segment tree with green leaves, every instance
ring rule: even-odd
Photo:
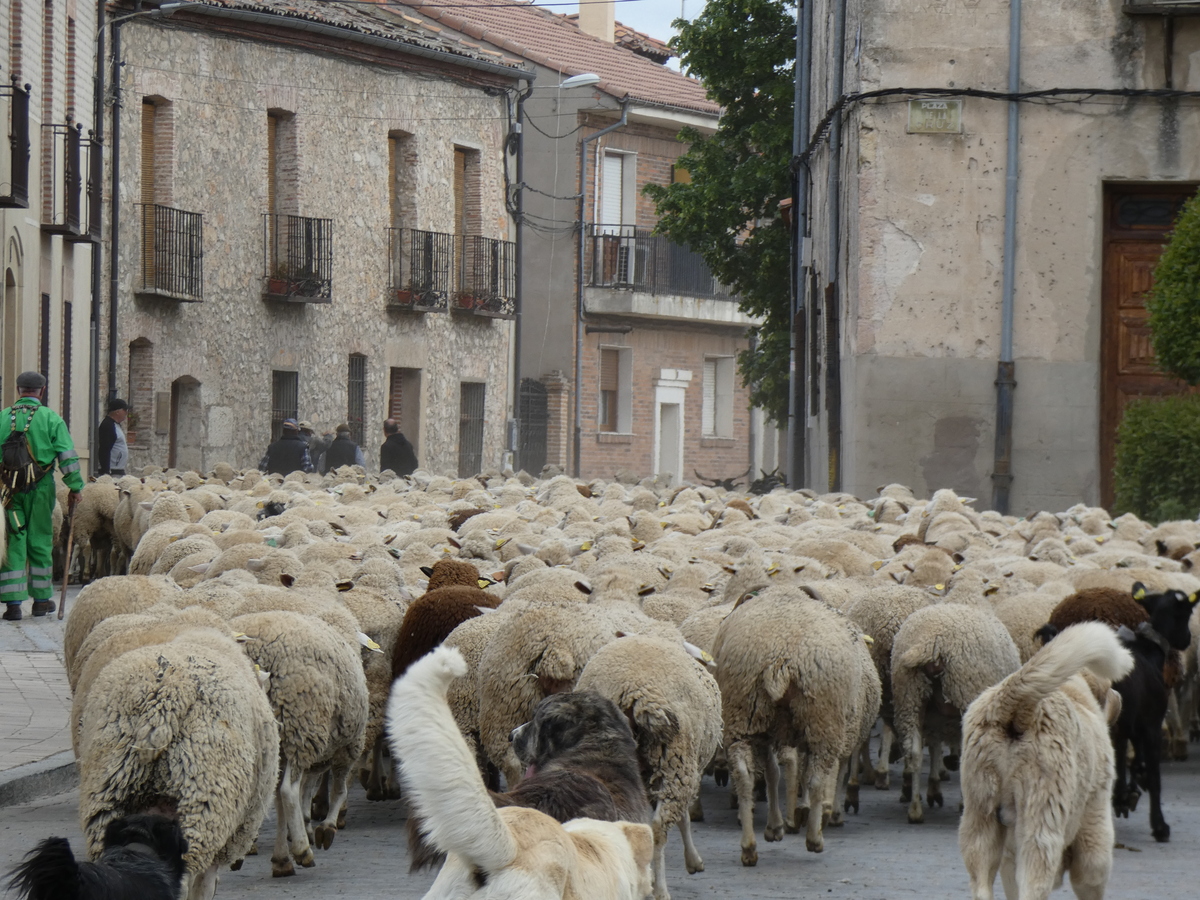
[[[1147,299],[1153,346],[1159,367],[1165,372],[1193,385],[1200,383],[1200,193],[1185,204],[1177,220],[1171,237],[1155,269],[1154,286]]]
[[[791,195],[789,164],[792,154],[795,45],[795,4],[778,0],[709,0],[700,16],[690,22],[676,20],[679,35],[670,42],[689,74],[703,80],[710,97],[725,109],[717,130],[711,137],[686,128],[679,137],[691,146],[678,164],[692,176],[690,182],[647,186],[646,193],[656,202],[660,218],[657,231],[701,254],[718,279],[738,293],[742,310],[763,320],[752,332],[752,348],[739,356],[739,370],[751,393],[751,401],[779,425],[787,422],[788,403],[790,310],[789,233],[780,216],[778,203]]]

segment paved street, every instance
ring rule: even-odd
[[[755,869],[743,869],[738,862],[738,831],[725,791],[706,781],[704,795],[708,821],[693,829],[707,870],[691,877],[684,873],[679,835],[673,832],[668,853],[672,893],[676,900],[695,898],[742,898],[827,897],[869,900],[965,898],[968,884],[956,846],[957,780],[946,785],[946,809],[928,811],[925,826],[908,826],[897,792],[863,791],[862,815],[851,818],[846,828],[827,831],[826,850],[821,856],[805,853],[802,835],[787,835],[782,843],[763,844],[761,834],[765,810],[760,803],[758,823],[760,861]],[[287,880],[271,881],[267,851],[273,836],[273,821],[267,823],[259,840],[265,854],[248,860],[242,871],[223,873],[218,898],[281,897],[318,900],[335,896],[399,899],[421,897],[433,875],[408,876],[401,802],[369,804],[356,786],[351,795],[350,824],[328,852],[318,853],[317,866]],[[1114,869],[1109,896],[1123,900],[1169,900],[1195,896],[1196,862],[1200,848],[1200,759],[1166,765],[1164,803],[1166,816],[1173,829],[1173,843],[1158,846],[1150,837],[1144,797],[1134,819],[1118,822]],[[76,820],[77,794],[71,793],[19,807],[0,809],[0,866],[7,870],[34,842],[48,835],[67,835],[74,843],[81,840]],[[1200,747],[1193,745],[1193,757],[1200,757]],[[1072,896],[1066,888],[1055,896]]]

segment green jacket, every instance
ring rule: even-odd
[[[13,411],[16,410],[16,427],[19,431],[24,429],[32,410],[38,410],[28,431],[27,435],[32,454],[38,464],[49,471],[57,461],[64,482],[72,492],[82,491],[84,484],[80,471],[79,460],[66,424],[58,414],[47,408],[41,408],[41,403],[33,397],[22,397],[13,406],[0,410],[0,444],[7,438],[12,430]]]

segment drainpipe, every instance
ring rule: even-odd
[[[513,422],[510,432],[510,441],[514,469],[519,471],[522,467],[521,452],[521,411],[520,407],[523,294],[524,278],[523,251],[524,218],[523,213],[524,178],[524,103],[532,91],[532,76],[526,76],[526,89],[517,95],[514,137],[516,161],[516,186],[513,201],[513,217],[516,229],[514,253],[515,257],[515,286],[513,336],[513,370],[512,374],[513,396]]]
[[[827,407],[829,411],[829,491],[841,491],[841,430],[840,313],[838,301],[838,288],[840,257],[840,209],[842,182],[841,163],[841,115],[836,115],[832,120],[829,139],[830,153],[827,194],[830,199],[826,299],[826,323]],[[831,96],[835,103],[842,98],[844,91],[844,52],[847,10],[847,0],[838,0],[832,48],[835,60]]]
[[[579,210],[579,232],[576,301],[576,336],[574,390],[574,432],[573,465],[574,478],[580,477],[581,464],[582,414],[581,408],[582,360],[585,320],[583,297],[584,293],[584,276],[585,248],[587,149],[588,143],[622,127],[627,124],[629,99],[622,101],[621,118],[615,123],[583,138],[580,143]]]
[[[90,471],[94,476],[97,463],[96,433],[100,420],[100,329],[103,275],[101,250],[103,242],[101,235],[91,247],[91,283],[89,387],[89,421],[88,442]],[[93,117],[93,153],[103,153],[105,80],[104,75],[105,51],[105,0],[97,0],[96,27],[97,52],[94,78]]]
[[[1002,514],[1008,514],[1013,476],[1011,469],[1012,453],[1013,397],[1016,385],[1013,351],[1016,233],[1019,150],[1019,103],[1013,99],[1008,105],[1004,244],[1003,253],[1001,343],[996,382],[997,394],[995,449],[992,507]],[[1020,91],[1021,0],[1010,0],[1009,66],[1008,91],[1013,94]]]
[[[112,108],[112,144],[110,158],[111,173],[110,240],[109,254],[110,274],[110,302],[108,332],[108,400],[117,397],[116,377],[118,356],[117,349],[118,325],[119,272],[120,154],[120,125],[121,93],[120,86],[121,48],[120,39],[122,21],[118,18],[111,23],[112,39],[112,69],[111,78],[113,99]]]
[[[807,164],[793,171],[793,200],[792,269],[793,291],[790,336],[790,363],[788,453],[788,485],[794,489],[805,484],[807,419],[805,377],[808,368],[806,363],[804,322],[807,312],[805,300],[804,248],[808,229],[809,170]],[[809,142],[811,94],[811,36],[813,13],[813,0],[802,0],[797,17],[797,33],[793,141],[793,158],[799,157]]]

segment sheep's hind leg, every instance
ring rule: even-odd
[[[217,868],[215,864],[203,872],[195,874],[192,878],[186,900],[212,900],[216,891],[218,880]]]
[[[752,761],[753,750],[746,741],[737,741],[730,745],[727,752],[730,772],[738,801],[738,816],[742,831],[741,844],[741,859],[743,866],[756,866],[758,858],[753,820],[754,800],[754,781]]]
[[[287,877],[295,874],[295,870],[287,848],[287,838],[289,814],[283,792],[282,779],[276,790],[276,836],[271,858],[272,877]]]
[[[766,826],[764,830],[764,839],[768,842],[776,842],[782,840],[784,832],[784,823],[779,800],[779,787],[780,771],[778,759],[774,748],[767,747],[765,763],[765,779],[766,797],[768,810]]]
[[[796,748],[788,747],[783,750],[782,755],[784,778],[784,810],[785,832],[789,834],[798,834],[802,827],[801,814],[798,805],[800,770],[799,752]]]
[[[834,797],[832,809],[828,824],[831,827],[842,827],[845,823],[845,813],[852,805],[848,798],[849,784],[849,770],[853,763],[856,754],[852,753],[849,761],[842,761],[837,770]],[[853,804],[857,810],[857,789]]]
[[[941,787],[944,769],[942,758],[942,741],[935,739],[929,742],[930,764],[929,775],[927,783],[927,803],[931,808],[935,806],[940,808],[944,806],[944,800]]]
[[[694,874],[704,871],[704,860],[694,844],[689,816],[682,816],[677,823],[684,848],[685,862],[688,874]]]
[[[330,793],[327,815],[323,821],[314,828],[314,842],[321,850],[329,850],[339,827],[345,827],[341,818],[348,791],[350,771],[348,766],[334,766],[326,775],[323,783],[328,785]]]
[[[389,798],[385,784],[384,768],[385,764],[383,752],[384,746],[384,739],[382,735],[374,743],[370,758],[369,772],[364,787],[366,788],[368,801],[383,801]]]
[[[901,799],[909,801],[908,820],[910,824],[919,824],[924,822],[924,817],[919,785],[919,780],[923,755],[922,738],[919,729],[914,729],[912,733],[907,736],[906,744],[904,782],[905,789],[910,796],[906,797],[902,795]]]
[[[832,811],[839,765],[836,759],[818,759],[809,753],[807,792],[810,805],[807,822],[806,839],[806,847],[809,852],[819,853],[823,851],[823,829],[829,821]]]
[[[288,840],[288,847],[293,858],[303,867],[312,867],[315,863],[314,855],[311,848],[305,826],[301,801],[302,776],[294,771],[290,762],[284,768],[279,790],[282,794],[287,812],[286,824]]]
[[[651,822],[654,844],[652,867],[653,881],[653,897],[657,900],[670,900],[670,896],[666,881],[666,846],[670,823],[666,821],[664,802],[660,800],[655,806],[654,815]],[[681,820],[687,820],[685,815]]]
[[[896,734],[888,722],[882,720],[881,725],[879,749],[878,757],[874,769],[876,790],[890,790],[890,758]]]

